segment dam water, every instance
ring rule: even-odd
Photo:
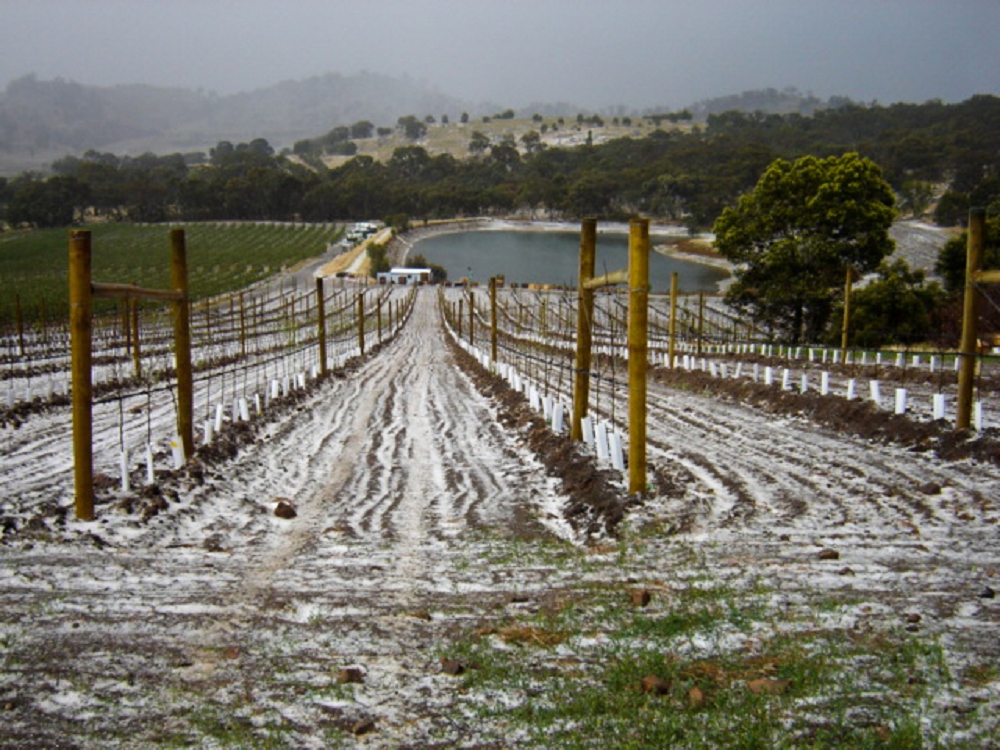
[[[580,232],[488,230],[451,233],[427,237],[417,242],[410,254],[422,254],[427,262],[445,267],[450,282],[455,282],[464,277],[484,284],[492,276],[503,275],[508,283],[552,284],[573,287],[577,285],[580,239]],[[703,264],[667,257],[651,250],[649,262],[651,292],[669,292],[671,274],[676,270],[680,289],[686,292],[718,290],[718,282],[728,277],[725,271]],[[628,234],[602,233],[597,236],[596,275],[627,268]],[[651,246],[658,241],[653,236]]]

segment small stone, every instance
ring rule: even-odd
[[[700,708],[704,703],[704,695],[702,690],[699,687],[695,686],[688,691],[688,699],[689,707],[693,709]]]
[[[241,653],[239,647],[233,646],[225,648],[222,655],[224,659],[231,660],[235,659],[239,657]]]
[[[791,681],[787,679],[779,679],[761,678],[747,682],[747,687],[753,694],[781,695],[789,688]]]
[[[296,517],[297,513],[290,501],[283,499],[279,499],[274,511],[274,515],[280,518],[287,519],[292,519]]]
[[[638,589],[630,591],[630,599],[633,606],[642,607],[647,607],[651,600],[651,594],[648,590],[642,589]]]
[[[922,619],[922,615],[915,613],[910,613],[905,618],[908,623],[914,623],[912,624],[919,623]]]
[[[202,544],[202,546],[206,551],[213,552],[221,552],[225,551],[224,540],[221,534],[213,534],[205,539]]]
[[[786,542],[790,541],[792,537],[788,534],[781,534],[779,537],[779,541]]]
[[[441,672],[453,676],[461,676],[466,670],[465,665],[460,661],[456,659],[451,659],[446,657],[442,657],[441,662]]]
[[[363,670],[357,667],[349,667],[340,670],[337,674],[336,679],[339,684],[362,684],[364,681],[364,674]]]
[[[353,735],[360,736],[376,731],[377,728],[374,720],[370,718],[366,718],[358,721],[352,725],[350,730]]]
[[[818,555],[820,560],[840,560],[840,554],[838,550],[827,548],[820,551]]]
[[[979,598],[986,599],[995,599],[996,593],[991,587],[987,586],[978,594]]]
[[[839,570],[837,574],[844,576],[851,576],[856,575],[852,568],[846,566]]]
[[[909,624],[904,628],[908,632],[919,632],[920,628],[919,624]]]
[[[648,675],[640,680],[640,688],[642,692],[657,695],[665,695],[669,693],[671,687],[670,683],[655,675]]]

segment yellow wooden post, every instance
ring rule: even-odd
[[[582,221],[578,279],[577,324],[577,336],[575,360],[573,415],[571,423],[571,440],[583,441],[582,421],[588,414],[592,344],[592,324],[594,308],[594,291],[586,286],[586,282],[593,278],[596,265],[596,219],[588,218]]]
[[[170,231],[171,253],[171,288],[182,296],[174,302],[175,361],[177,374],[178,404],[178,434],[182,442],[185,458],[190,458],[194,452],[193,421],[193,375],[191,358],[190,311],[186,246],[184,229],[175,228]]]
[[[491,364],[495,367],[498,357],[498,335],[497,304],[497,280],[495,276],[490,278],[489,283],[489,288],[491,311],[491,332],[490,336],[491,356]]]
[[[244,291],[239,291],[239,316],[240,338],[240,353],[241,359],[246,359],[246,348],[247,338],[246,323],[245,306]]]
[[[698,305],[697,333],[696,352],[698,356],[701,356],[703,349],[703,342],[702,340],[704,328],[704,291],[699,292]]]
[[[328,370],[327,351],[326,323],[323,281],[323,277],[317,276],[316,281],[317,316],[319,364],[320,374],[325,376]]]
[[[130,308],[129,299],[127,298],[122,300],[121,309],[121,326],[122,336],[124,340],[124,345],[123,349],[126,354],[131,354],[132,348],[132,343],[130,319]]]
[[[853,276],[853,270],[851,266],[847,266],[846,271],[844,298],[844,308],[842,326],[841,349],[841,360],[846,363],[847,351],[849,344],[849,333],[850,311]]]
[[[475,346],[475,305],[471,290],[469,292],[469,327],[468,338],[470,346]]]
[[[131,332],[132,348],[134,372],[134,376],[138,381],[142,376],[140,337],[139,301],[135,299],[131,299],[126,301],[131,309]]]
[[[72,408],[75,496],[75,515],[77,519],[89,521],[94,519],[94,504],[92,450],[92,348],[91,337],[92,315],[91,278],[91,235],[89,231],[78,230],[70,232],[69,253],[69,297],[71,341]]]
[[[971,425],[972,402],[976,355],[978,314],[978,293],[976,287],[976,275],[980,268],[982,260],[985,225],[985,209],[975,208],[970,211],[968,226],[967,259],[962,334],[960,346],[960,362],[956,422],[956,427],[960,429],[968,429]]]
[[[646,487],[646,384],[648,347],[647,336],[649,280],[649,219],[632,219],[630,223],[629,246],[629,322],[628,326],[629,416],[629,493],[645,492]]]
[[[358,341],[361,356],[365,354],[365,338],[364,301],[364,292],[363,290],[357,295]]]
[[[670,297],[670,310],[668,336],[668,365],[671,370],[675,367],[675,355],[676,350],[675,346],[678,296],[678,272],[672,272],[671,276]]]

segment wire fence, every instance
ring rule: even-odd
[[[878,348],[782,345],[765,340],[757,330],[724,305],[719,295],[683,294],[678,298],[674,337],[670,336],[670,295],[649,295],[648,360],[655,367],[704,372],[712,377],[753,381],[787,391],[837,398],[868,400],[889,413],[904,414],[916,420],[952,420],[955,414],[960,356],[954,348],[921,345]],[[578,309],[577,291],[501,288],[497,295],[497,360],[515,368],[536,386],[541,394],[572,403]],[[617,289],[598,290],[591,325],[594,357],[587,375],[590,381],[588,414],[620,426],[627,406],[627,295]],[[464,341],[484,347],[492,332],[488,289],[474,287],[448,289],[443,298],[450,327]],[[985,349],[976,355],[974,425],[979,431],[1000,423],[1000,358]],[[460,300],[465,320],[456,319]]]
[[[322,285],[322,300],[315,284],[304,286],[293,281],[271,288],[233,293],[195,304],[191,310],[193,397],[198,443],[209,443],[228,425],[266,417],[273,402],[304,389],[319,377],[324,358],[329,370],[338,370],[358,356],[393,338],[407,319],[415,297],[413,288],[377,287],[340,279]],[[173,453],[177,423],[177,391],[171,315],[167,309],[153,304],[138,306],[124,303],[118,313],[93,319],[93,450],[107,453],[112,445],[124,457],[145,454],[158,460]],[[22,340],[7,336],[0,343],[4,355],[0,425],[15,427],[35,414],[56,410],[56,419],[68,418],[71,381],[68,324],[56,321],[44,331],[33,331]],[[325,337],[319,339],[321,316]]]

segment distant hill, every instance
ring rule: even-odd
[[[249,92],[220,96],[210,92],[136,84],[107,87],[90,86],[63,79],[41,80],[32,74],[13,80],[0,95],[0,175],[13,175],[29,169],[46,170],[53,161],[68,154],[81,155],[89,149],[122,155],[182,153],[206,151],[223,139],[236,143],[264,137],[275,148],[291,147],[299,139],[314,138],[335,128],[366,120],[378,127],[391,127],[405,114],[440,119],[446,114],[455,123],[464,111],[475,117],[494,114],[504,108],[494,103],[468,103],[443,93],[419,81],[364,72],[348,76],[332,73],[299,81],[289,81]],[[698,102],[686,108],[696,121],[703,121],[710,115],[732,110],[778,114],[796,112],[805,115],[851,102],[843,96],[824,101],[793,88],[757,90]],[[519,116],[574,117],[585,111],[569,103],[537,103],[519,109]],[[609,116],[628,114],[622,106],[604,113]]]
[[[221,140],[240,141],[263,136],[275,147],[289,146],[299,138],[311,137],[337,126],[367,120],[379,126],[391,126],[404,114],[457,117],[472,106],[409,78],[396,78],[364,72],[350,76],[330,74],[301,81],[290,81],[254,91],[225,96],[179,88],[155,87],[141,84],[107,87],[89,86],[62,79],[42,80],[31,74],[11,82],[0,96],[0,174],[47,166],[54,158],[91,149],[121,154],[181,152],[206,149]]]
[[[825,101],[818,98],[811,93],[804,93],[793,87],[787,87],[781,90],[770,88],[745,91],[737,94],[703,100],[687,107],[695,119],[702,120],[713,114],[720,114],[728,111],[761,112],[768,114],[789,114],[796,113],[809,116],[822,109],[833,109],[853,102],[847,97],[832,97]]]

